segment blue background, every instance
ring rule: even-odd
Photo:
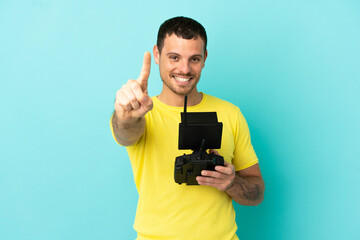
[[[238,234],[241,239],[360,239],[359,227],[360,167],[359,160],[360,112],[358,107],[360,100],[360,2],[356,0],[248,1],[133,1],[0,0],[0,211],[0,239],[54,239],[135,239],[136,233],[132,228],[138,198],[129,161],[125,149],[116,145],[112,138],[108,123],[112,111],[116,92],[129,78],[137,78],[141,68],[143,52],[152,51],[159,25],[169,17],[184,15],[194,18],[203,24],[207,30],[209,55],[199,85],[200,90],[232,102],[240,107],[249,124],[253,144],[259,158],[266,187],[265,201],[257,207],[236,206]],[[157,65],[153,62],[149,83],[149,91],[152,96],[160,93],[162,87]]]

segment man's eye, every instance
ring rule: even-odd
[[[200,60],[200,58],[193,58],[192,61],[195,62],[199,62]]]
[[[170,56],[170,59],[173,60],[178,60],[178,57],[176,56]]]

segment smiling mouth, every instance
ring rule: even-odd
[[[176,76],[172,75],[172,77],[176,80],[180,82],[187,82],[191,80],[193,78],[191,77],[184,77]]]

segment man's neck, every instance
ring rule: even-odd
[[[184,95],[180,95],[172,92],[167,92],[163,90],[158,97],[159,100],[167,105],[172,106],[180,107],[184,106]],[[195,89],[194,89],[188,94],[187,105],[188,106],[192,106],[196,105],[200,103],[203,97],[203,94],[199,92]]]

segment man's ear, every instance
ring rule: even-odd
[[[204,60],[202,68],[204,68],[206,59],[208,55],[208,51],[206,49],[204,56]]]
[[[153,50],[153,54],[155,63],[159,65],[159,59],[160,55],[157,45],[154,45]]]

